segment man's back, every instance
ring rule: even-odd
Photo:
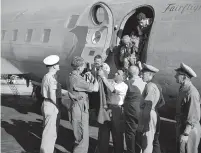
[[[139,81],[131,80],[127,80],[126,83],[128,85],[128,89],[125,100],[125,113],[130,114],[130,115],[136,117],[134,118],[138,118],[139,117],[140,109],[140,104],[142,100],[142,92],[144,88],[145,84],[145,82],[144,85],[140,84],[144,82],[142,81],[142,82],[138,80]]]

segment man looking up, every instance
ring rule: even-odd
[[[178,139],[180,138],[179,146],[178,151],[181,153],[198,153],[198,146],[200,141],[201,135],[201,129],[199,121],[200,121],[200,105],[201,101],[200,99],[200,95],[198,91],[191,81],[191,78],[197,76],[196,74],[190,67],[183,63],[181,63],[180,67],[176,70],[176,74],[175,76],[176,82],[180,84],[180,86],[177,104],[176,110],[177,116],[176,120],[177,122],[177,127],[178,129],[176,134]]]

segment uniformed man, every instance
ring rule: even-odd
[[[106,153],[109,151],[109,147],[110,131],[112,134],[114,150],[115,153],[122,153],[124,152],[123,137],[123,126],[122,128],[123,120],[123,115],[122,106],[124,102],[124,100],[128,87],[124,82],[125,78],[125,74],[122,70],[118,70],[114,78],[109,80],[105,77],[105,72],[104,74],[103,70],[99,70],[99,74],[102,79],[108,90],[107,95],[107,107],[108,105],[107,112],[108,112],[111,119],[110,121],[106,121],[102,124],[100,124],[98,136],[98,148],[96,153]]]
[[[56,55],[50,55],[43,60],[44,64],[45,64],[49,71],[48,72],[43,78],[41,88],[41,93],[44,98],[44,100],[42,106],[42,112],[43,116],[44,128],[42,135],[41,147],[40,148],[40,153],[52,153],[54,152],[54,148],[55,142],[57,138],[57,132],[59,124],[60,118],[60,110],[59,108],[61,104],[61,86],[57,79],[57,74],[55,73],[60,70],[59,65],[59,57]]]
[[[127,153],[134,153],[136,152],[135,147],[136,149],[136,132],[138,124],[139,117],[140,111],[140,105],[142,98],[142,94],[144,90],[146,84],[139,76],[139,68],[136,66],[130,66],[128,70],[129,78],[130,79],[124,82],[128,85],[127,95],[126,93],[126,95],[124,104],[125,122],[125,134],[127,150]]]
[[[157,112],[157,109],[163,105],[164,105],[164,100],[162,94],[162,89],[156,84],[152,82],[152,80],[156,72],[157,73],[159,70],[151,65],[145,64],[144,63],[142,73],[143,81],[147,83],[143,93],[143,97],[144,99],[141,104],[141,110],[139,124],[138,130],[140,131],[140,128],[142,128],[141,131],[146,138],[147,139],[146,144],[142,149],[143,153],[151,153],[155,151],[156,150],[157,153],[160,152],[160,147],[158,139],[158,135],[156,138],[156,132],[157,132],[159,136],[159,130],[156,125],[160,123],[160,119]],[[154,149],[153,151],[153,147],[158,147]]]
[[[180,140],[180,153],[198,153],[198,146],[200,141],[201,135],[201,129],[199,121],[200,121],[200,101],[201,103],[199,92],[191,82],[191,78],[197,76],[196,74],[190,67],[183,63],[181,63],[180,68],[176,69],[176,76],[175,74],[176,82],[181,85],[179,91],[178,101],[177,108],[177,118],[176,116],[177,124],[177,128],[180,130],[177,130],[177,140],[181,139]]]
[[[88,108],[89,110],[88,97],[88,93],[91,92],[97,92],[99,87],[98,83],[96,79],[95,78],[93,82],[87,82],[83,76],[81,76],[82,73],[85,67],[85,62],[83,58],[81,57],[76,57],[78,56],[74,57],[71,63],[73,70],[69,77],[69,84],[70,82],[69,92],[75,97],[79,97],[81,98],[72,101],[71,113],[72,119],[72,124],[75,140],[75,145],[73,151],[73,153],[86,153],[88,152],[89,140],[89,115]]]

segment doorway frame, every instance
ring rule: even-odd
[[[120,24],[118,31],[122,30],[122,34],[121,32],[120,36],[117,36],[116,41],[116,43],[117,47],[119,43],[120,43],[124,28],[126,24],[126,23],[131,16],[136,13],[136,10],[141,8],[142,7],[147,7],[152,10],[153,14],[153,21],[152,25],[153,25],[155,17],[155,13],[154,8],[150,5],[141,5],[135,8],[131,11],[125,16],[124,17]]]

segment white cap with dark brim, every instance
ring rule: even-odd
[[[46,65],[50,65],[48,66],[54,65],[58,63],[60,59],[59,56],[55,55],[50,55],[46,57],[43,61],[43,63]]]
[[[141,70],[146,71],[148,71],[156,73],[159,72],[159,69],[155,68],[155,67],[144,63],[143,65],[143,69]]]
[[[191,68],[187,65],[183,63],[181,63],[179,68],[178,68],[174,70],[182,73],[183,73],[187,75],[191,78],[192,77],[197,77],[197,75],[192,68]]]

